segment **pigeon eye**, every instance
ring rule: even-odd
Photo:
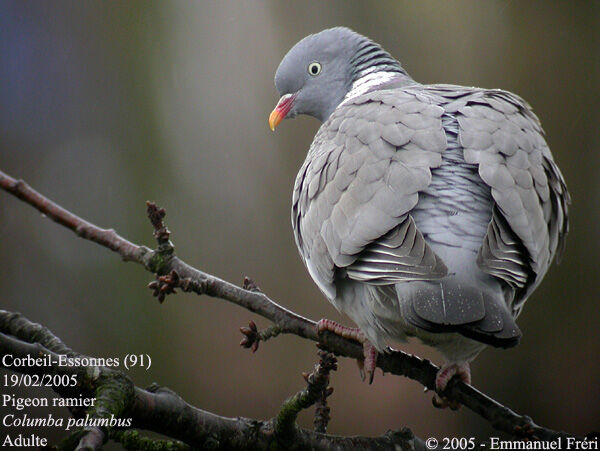
[[[318,62],[313,62],[309,64],[307,69],[309,74],[313,76],[314,76],[318,75],[321,71],[321,64]]]

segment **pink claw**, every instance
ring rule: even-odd
[[[437,373],[435,384],[437,393],[441,392],[445,390],[450,380],[456,375],[466,384],[471,384],[471,376],[469,362],[462,362],[460,363],[444,364]],[[436,393],[432,401],[434,405],[439,408],[449,407],[453,410],[457,410],[461,405],[455,401],[450,401],[441,397]]]
[[[352,339],[362,344],[363,346],[363,350],[364,360],[358,362],[362,380],[364,381],[366,375],[370,384],[372,383],[376,367],[377,358],[378,352],[374,346],[370,343],[364,334],[360,329],[344,326],[332,320],[326,319],[320,319],[316,325],[318,333],[328,331],[348,339]]]

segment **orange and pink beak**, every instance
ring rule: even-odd
[[[271,113],[269,117],[269,126],[273,132],[277,126],[286,116],[289,112],[293,105],[296,95],[294,94],[284,94],[280,99],[278,103],[274,109]]]

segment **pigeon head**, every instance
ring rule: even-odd
[[[336,27],[308,36],[300,41],[285,55],[276,72],[275,85],[281,98],[269,118],[269,124],[272,130],[285,118],[292,118],[299,114],[307,114],[324,122],[345,97],[352,88],[354,83],[362,77],[380,71],[406,74],[397,60],[371,40],[345,27]]]

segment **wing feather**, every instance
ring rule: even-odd
[[[465,161],[477,165],[482,180],[491,187],[492,196],[495,202],[492,218],[478,256],[478,263],[483,270],[503,280],[516,291],[513,309],[517,310],[540,282],[554,257],[562,252],[568,230],[568,207],[570,199],[564,180],[545,141],[540,123],[528,104],[516,95],[502,90],[488,90],[446,86],[439,86],[433,89],[442,96],[453,90],[450,101],[445,107],[448,112],[456,115],[459,125],[459,142],[463,146]]]
[[[427,244],[408,213],[418,202],[418,192],[426,188],[432,179],[430,169],[441,165],[441,154],[446,147],[446,136],[441,123],[442,108],[424,94],[407,90],[381,90],[359,96],[340,106],[319,129],[296,180],[293,197],[292,220],[296,242],[311,274],[323,292],[331,298],[335,296],[334,280],[337,269],[343,269],[348,277],[375,285],[392,283],[402,280],[427,280],[442,277],[448,271],[443,263]]]

